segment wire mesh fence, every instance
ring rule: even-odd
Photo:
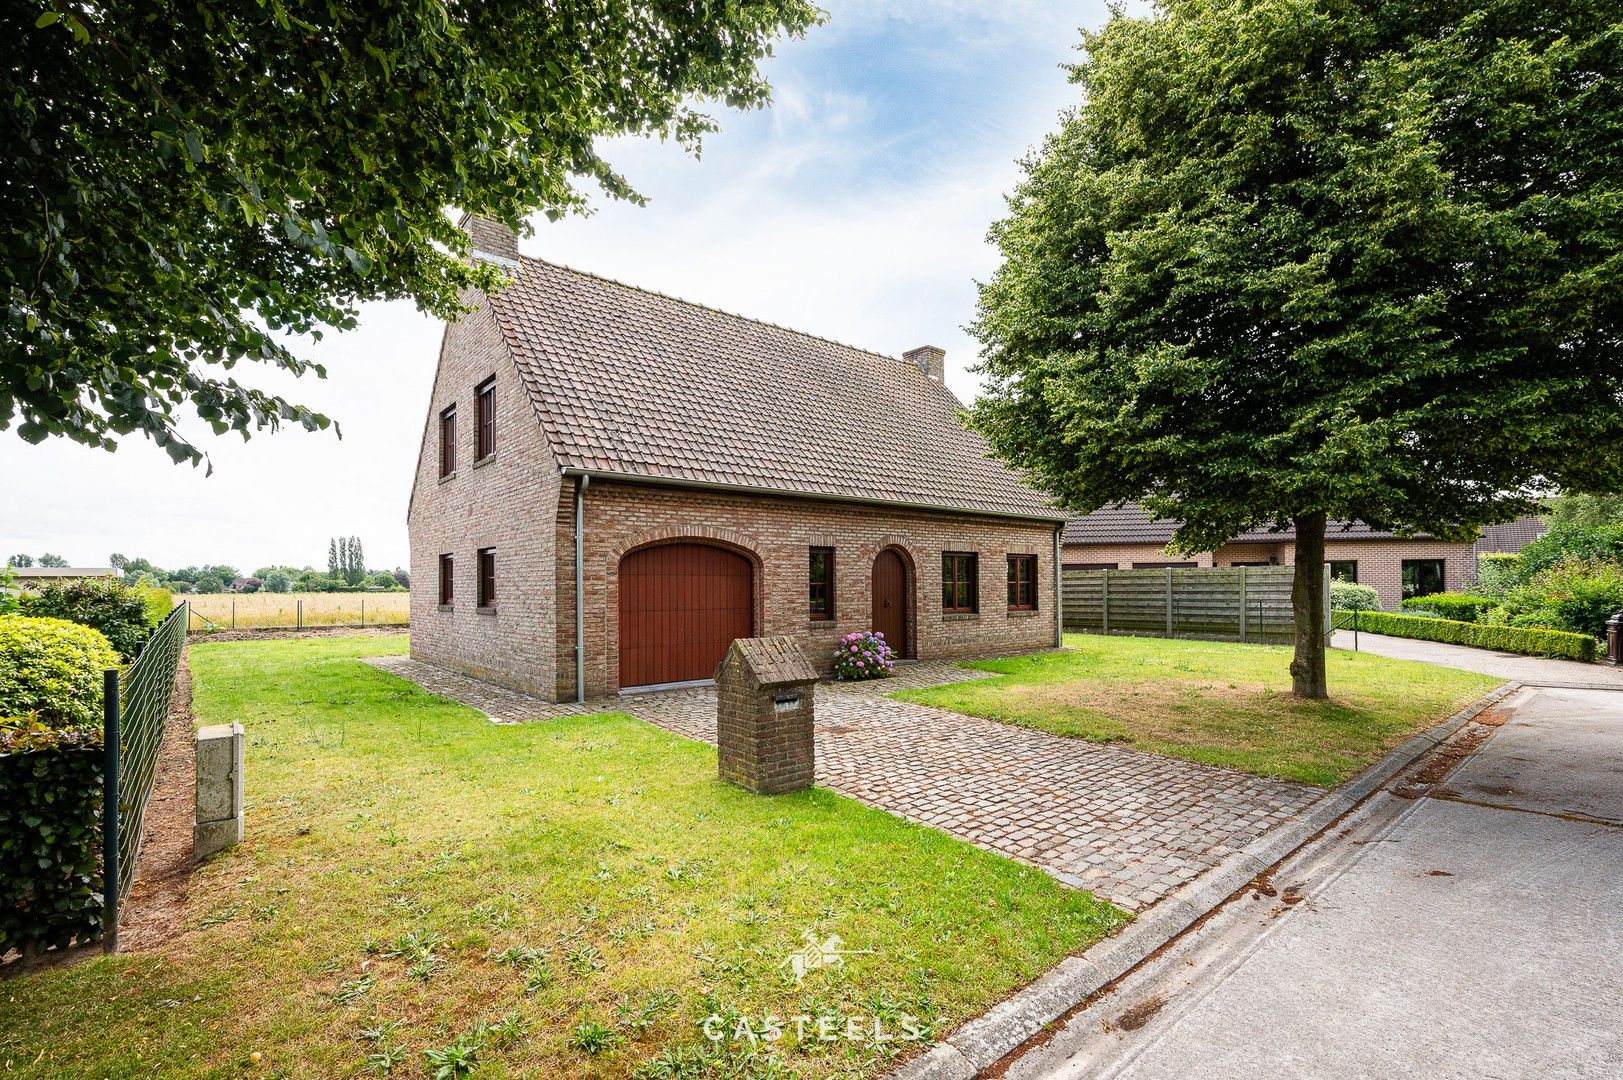
[[[128,893],[133,878],[146,809],[152,793],[177,669],[184,644],[189,605],[181,603],[166,617],[143,646],[136,660],[119,674],[116,704],[117,760],[117,884],[119,897]]]

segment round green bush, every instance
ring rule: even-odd
[[[1380,610],[1380,603],[1378,593],[1373,587],[1337,579],[1330,582],[1330,597],[1332,610]]]
[[[10,615],[0,617],[0,716],[21,717],[33,714],[43,723],[63,728],[92,727],[101,724],[103,671],[122,666],[119,655],[100,631],[67,620]]]

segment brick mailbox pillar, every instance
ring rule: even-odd
[[[814,686],[819,676],[793,638],[778,637],[735,639],[717,669],[719,776],[759,794],[777,794],[811,786],[814,776]]]

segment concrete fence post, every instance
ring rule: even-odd
[[[1173,584],[1173,570],[1170,566],[1165,569],[1165,636],[1170,639],[1174,636],[1175,628]]]
[[[1102,571],[1101,587],[1102,591],[1102,618],[1101,633],[1107,635],[1110,631],[1110,613],[1109,609],[1110,593],[1110,579],[1111,571],[1107,568]]]
[[[244,729],[240,723],[204,727],[196,733],[196,815],[194,829],[194,859],[200,860],[220,850],[240,843],[244,835],[243,767],[244,763]]]
[[[1247,567],[1238,567],[1239,573],[1239,639],[1242,644],[1247,638]]]

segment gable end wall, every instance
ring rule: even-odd
[[[561,485],[560,474],[500,332],[486,306],[447,326],[424,431],[408,524],[411,548],[411,655],[415,658],[551,698],[557,678],[554,513]],[[475,465],[475,387],[494,374],[496,378],[496,453]],[[453,401],[457,406],[457,470],[449,480],[439,477],[439,416]],[[496,550],[497,605],[494,612],[477,608],[477,551],[488,546]],[[439,555],[451,552],[455,561],[455,596],[449,611],[438,606]]]

